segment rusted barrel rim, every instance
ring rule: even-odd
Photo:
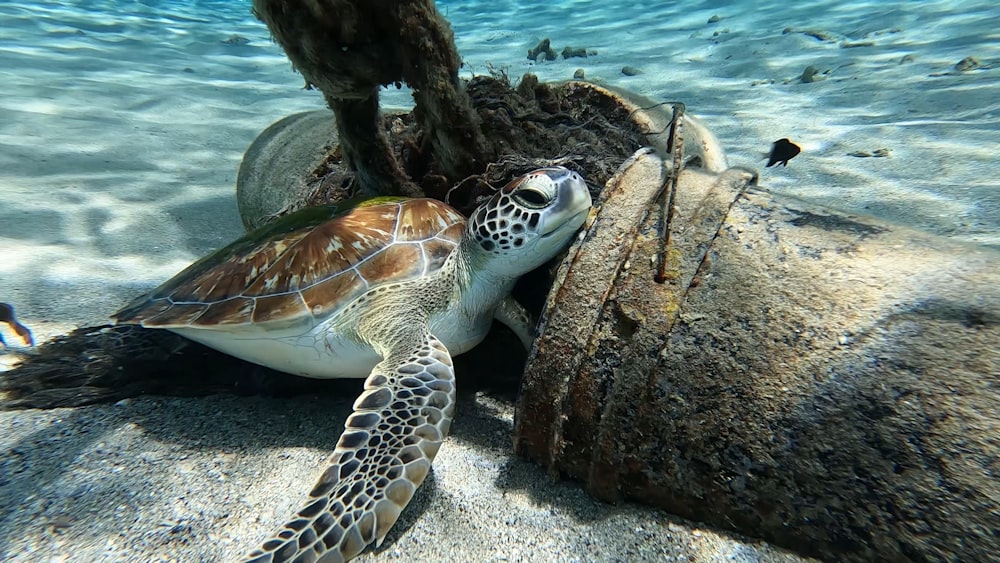
[[[614,98],[631,112],[631,118],[639,125],[655,132],[650,138],[651,146],[638,151],[624,163],[606,185],[587,223],[586,232],[571,248],[566,259],[558,270],[543,311],[538,336],[528,358],[515,417],[514,447],[517,454],[537,460],[557,472],[562,448],[562,427],[568,401],[593,399],[571,397],[569,390],[593,343],[594,331],[618,279],[629,260],[649,258],[631,256],[640,229],[649,213],[659,208],[662,217],[660,221],[661,251],[658,256],[660,277],[664,274],[671,212],[673,208],[672,188],[680,177],[686,162],[703,177],[696,181],[707,181],[717,187],[714,197],[706,198],[707,213],[698,230],[704,234],[693,255],[686,258],[686,276],[692,277],[711,239],[721,226],[739,191],[752,183],[757,173],[748,170],[727,168],[725,155],[714,136],[694,117],[686,116],[673,127],[670,118],[683,115],[683,106],[675,109],[663,104],[639,102],[607,89],[587,83],[574,83],[573,87],[591,88]]]

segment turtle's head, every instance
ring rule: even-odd
[[[468,223],[468,234],[473,240],[474,253],[486,257],[487,267],[501,274],[517,277],[540,266],[564,249],[574,234],[585,221],[592,202],[586,183],[580,175],[563,167],[550,167],[536,170],[511,181],[474,212]]]

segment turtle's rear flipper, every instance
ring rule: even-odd
[[[105,326],[81,328],[44,344],[9,371],[0,373],[0,409],[66,407],[113,401],[145,394],[184,396],[200,396],[217,393],[278,395],[285,396],[313,391],[327,383],[282,374],[226,355],[163,330],[150,330],[131,325]]]

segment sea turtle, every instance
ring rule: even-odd
[[[368,377],[326,469],[297,514],[259,548],[250,553],[246,561],[342,561],[352,558],[373,542],[379,545],[426,475],[451,423],[456,400],[451,356],[468,350],[483,340],[494,318],[510,326],[527,347],[533,336],[528,314],[509,294],[517,278],[561,252],[584,221],[592,203],[582,176],[563,167],[542,168],[513,180],[475,210],[468,221],[451,207],[432,199],[378,198],[361,202],[304,209],[250,233],[196,263],[114,315],[117,322],[167,329],[229,354],[282,371],[314,378]]]

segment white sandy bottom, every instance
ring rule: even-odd
[[[135,398],[112,406],[0,413],[0,448],[7,453],[0,461],[0,561],[227,561],[243,554],[284,523],[309,491],[340,431],[352,401],[311,398],[284,400],[216,396],[198,399]],[[803,561],[761,543],[740,540],[688,523],[659,511],[633,505],[610,506],[588,497],[577,484],[551,480],[540,467],[511,457],[512,406],[481,395],[462,398],[453,432],[440,450],[434,469],[377,554],[362,556],[360,560],[454,561]]]
[[[658,101],[681,100],[718,136],[732,163],[760,167],[772,141],[789,136],[806,149],[785,168],[762,170],[762,187],[972,242],[1000,245],[1000,162],[995,153],[1000,106],[1000,42],[991,39],[1000,8],[988,1],[883,2],[875,4],[761,2],[708,7],[686,3],[521,2],[438,2],[452,24],[464,61],[463,76],[503,67],[514,80],[531,71],[544,80],[568,79],[581,67],[588,77],[646,94]],[[100,324],[120,306],[241,233],[232,187],[242,153],[259,131],[287,114],[323,106],[318,93],[301,91],[301,79],[242,2],[151,3],[116,0],[72,4],[16,1],[0,3],[0,301],[13,303],[39,342],[80,325]],[[256,545],[290,515],[317,477],[354,398],[288,400],[214,397],[198,399],[141,398],[114,406],[0,413],[0,561],[225,561]],[[695,528],[661,512],[632,505],[614,507],[589,499],[575,483],[555,483],[539,468],[511,457],[510,406],[465,399],[433,472],[377,557],[416,561],[799,560],[770,548]],[[559,50],[566,45],[596,49],[599,56],[534,64],[525,59],[526,50],[544,36]],[[825,30],[838,39],[827,43],[800,33],[782,34],[785,28]],[[953,65],[968,55],[983,61],[982,69],[955,74]],[[806,85],[796,79],[809,64],[820,68],[824,80]],[[389,90],[382,99],[389,105],[408,105],[408,92]],[[847,153],[891,149],[887,158],[859,158]],[[840,41],[873,41],[871,47],[841,48]],[[248,44],[223,44],[233,33],[247,38]],[[622,66],[636,66],[644,73],[626,78]],[[22,348],[5,326],[0,329],[16,350]],[[0,354],[0,370],[17,357]]]

